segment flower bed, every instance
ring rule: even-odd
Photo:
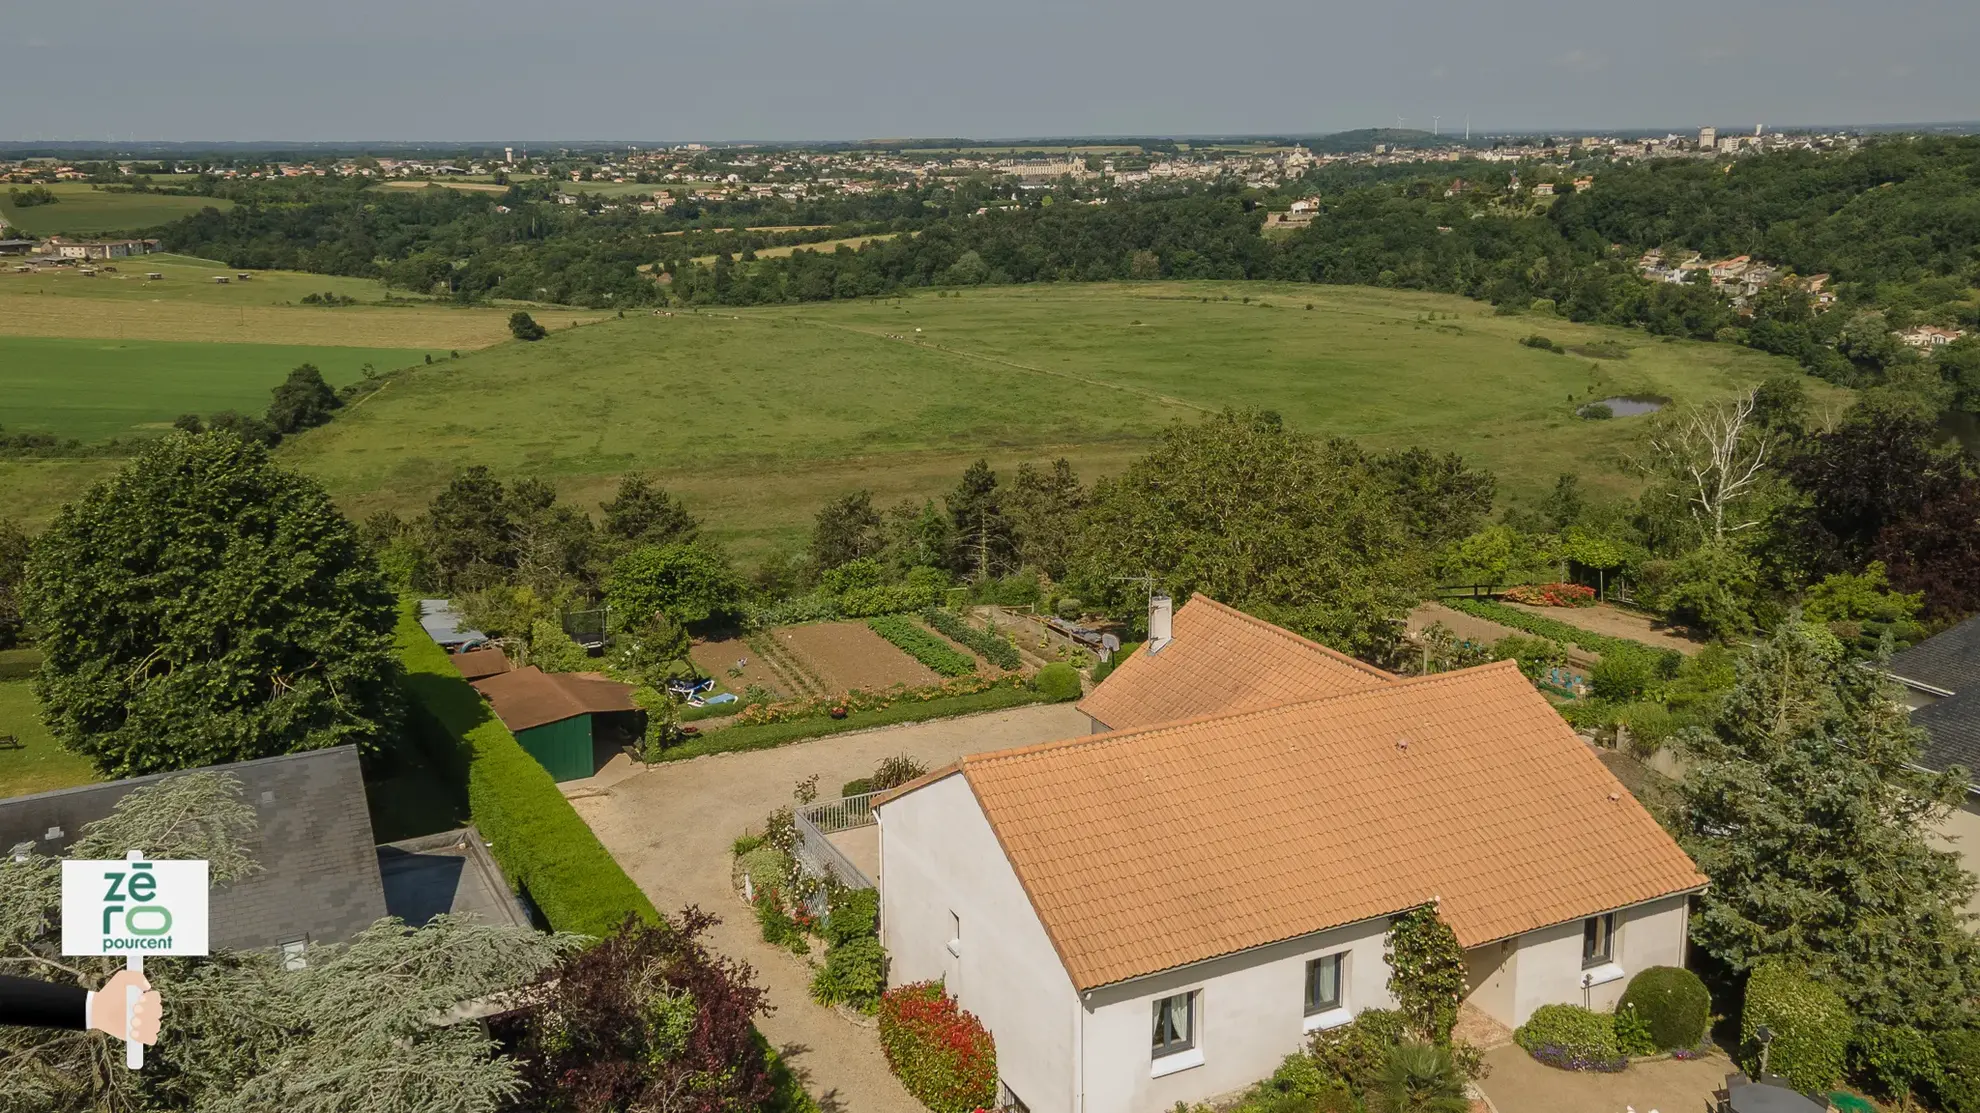
[[[908,984],[882,994],[879,1007],[879,1036],[885,1059],[906,1090],[934,1113],[965,1113],[994,1106],[998,1078],[994,1042],[977,1017],[960,1009],[939,981]]]
[[[1528,605],[1556,607],[1584,607],[1594,605],[1597,600],[1595,590],[1583,584],[1557,583],[1515,586],[1505,592],[1503,598],[1509,601]]]
[[[959,677],[974,673],[976,666],[974,658],[958,650],[905,615],[893,614],[868,619],[867,624],[874,632],[938,674],[947,677]]]

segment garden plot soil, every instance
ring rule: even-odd
[[[939,676],[870,630],[863,622],[842,622],[814,624],[775,629],[771,634],[815,675],[829,692],[842,692],[857,688],[880,690],[896,684],[921,685],[939,683]]]
[[[715,678],[721,687],[740,695],[752,684],[761,686],[775,693],[782,699],[797,694],[785,690],[788,686],[782,683],[768,664],[760,659],[743,638],[723,638],[698,642],[691,646],[690,656],[694,664],[705,674]],[[730,676],[729,670],[737,666],[737,661],[747,661],[741,668],[742,676]]]

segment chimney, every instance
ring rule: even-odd
[[[1149,604],[1147,651],[1152,654],[1158,651],[1172,640],[1171,630],[1172,600],[1167,594],[1152,595]]]

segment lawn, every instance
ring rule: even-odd
[[[7,407],[4,416],[6,428],[46,432],[90,441],[164,429],[181,413],[209,414],[228,408],[258,414],[267,408],[272,389],[299,363],[315,363],[333,386],[355,381],[368,363],[381,372],[423,362],[425,352],[405,349],[255,344],[214,344],[127,340],[25,338],[0,336],[0,366],[6,366]]]
[[[883,242],[894,238],[900,233],[882,233],[806,243],[773,246],[757,249],[754,254],[759,258],[778,258],[787,257],[802,249],[830,254],[842,245],[857,248],[867,243]],[[699,264],[710,265],[716,261],[717,255],[697,256],[692,261]]]
[[[153,228],[212,207],[224,210],[233,206],[233,201],[200,196],[116,192],[94,189],[88,183],[66,182],[43,187],[58,195],[58,203],[20,208],[11,203],[6,189],[0,189],[0,212],[9,224],[38,237],[58,234],[76,236],[112,232],[135,232]]]
[[[31,680],[0,680],[0,736],[13,735],[23,744],[24,749],[0,749],[0,798],[43,792],[84,784],[99,779],[88,760],[60,748],[41,721],[38,702],[33,693]]]

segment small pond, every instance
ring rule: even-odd
[[[1669,403],[1669,399],[1655,396],[1640,395],[1611,397],[1585,404],[1577,408],[1576,413],[1581,416],[1589,416],[1587,411],[1594,406],[1606,406],[1613,417],[1632,417],[1657,412]]]

